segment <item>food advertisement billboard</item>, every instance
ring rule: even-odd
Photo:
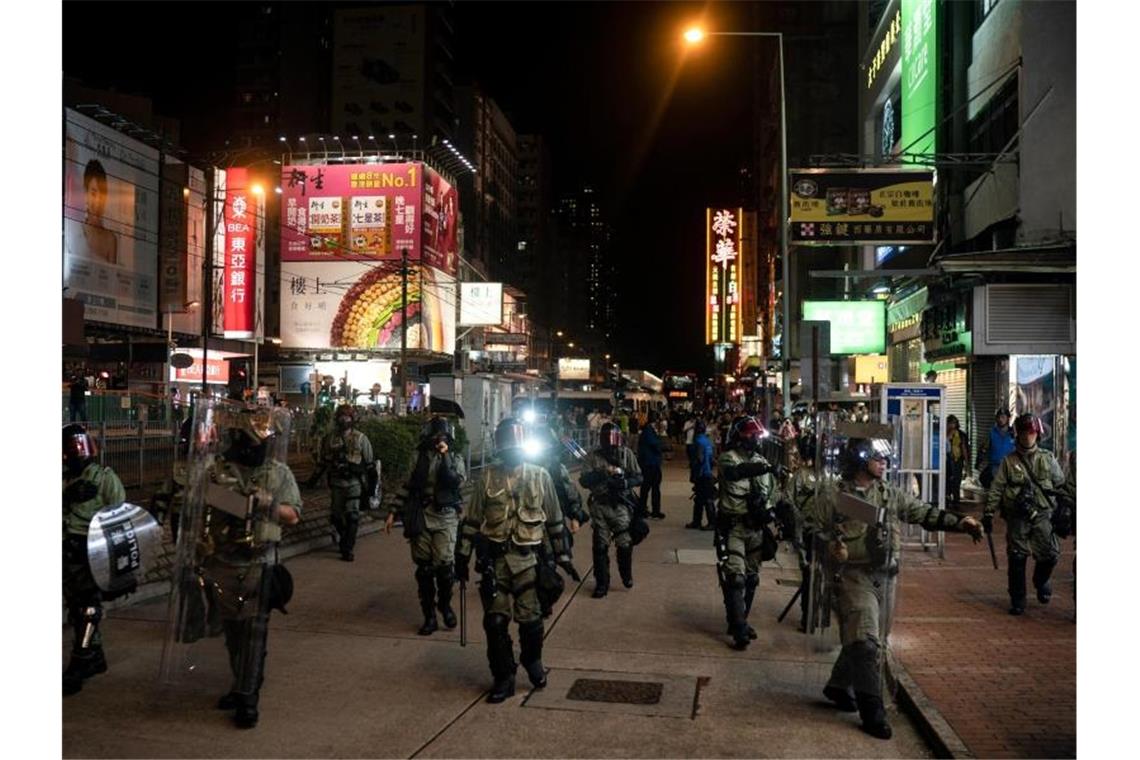
[[[159,152],[75,111],[65,109],[64,192],[64,274],[65,296],[84,302],[86,319],[122,325],[152,328],[157,325],[158,275]]]
[[[934,238],[934,174],[929,171],[814,169],[792,169],[790,173],[790,242],[796,245],[898,244],[932,242]]]

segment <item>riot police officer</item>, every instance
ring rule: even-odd
[[[594,599],[607,596],[610,580],[608,547],[611,541],[615,544],[619,574],[626,589],[633,587],[632,568],[633,539],[630,531],[637,507],[631,489],[643,481],[635,453],[624,445],[621,431],[615,422],[606,422],[599,431],[600,447],[588,457],[579,480],[580,485],[590,490],[589,505],[593,530],[593,561],[595,580]]]
[[[102,596],[90,569],[87,552],[88,530],[93,516],[105,507],[121,504],[125,499],[124,487],[114,471],[97,463],[98,452],[95,442],[82,425],[73,423],[63,427],[62,455],[63,463],[63,588],[69,621],[74,631],[73,647],[69,663],[63,675],[63,695],[71,695],[81,690],[84,680],[106,671],[107,667],[98,626],[102,616]]]
[[[524,462],[525,427],[520,420],[509,417],[500,422],[495,431],[495,462],[485,470],[475,485],[456,554],[456,577],[467,582],[471,555],[477,556],[476,570],[481,574],[480,595],[484,611],[483,625],[487,636],[487,655],[494,682],[486,701],[498,704],[514,694],[516,665],[508,626],[513,616],[519,628],[520,660],[534,688],[544,688],[547,678],[541,659],[544,628],[536,591],[539,547],[563,566],[570,563],[563,541],[563,519],[552,479],[542,467]]]
[[[412,558],[424,622],[418,631],[418,635],[429,635],[438,630],[436,610],[441,614],[445,627],[454,628],[458,623],[451,605],[454,582],[454,556],[459,519],[462,508],[461,487],[467,476],[463,457],[454,449],[455,441],[451,425],[446,418],[435,416],[429,422],[422,434],[411,474],[397,500],[396,508],[401,511],[405,528],[404,535],[410,540]],[[385,526],[386,533],[390,533],[396,515],[394,510],[388,514]]]
[[[275,551],[284,527],[299,523],[302,499],[290,467],[269,455],[281,433],[269,409],[243,408],[219,402],[206,401],[195,418],[190,468],[174,575],[175,604],[171,604],[175,641],[166,650],[171,652],[209,636],[223,635],[232,674],[231,689],[218,700],[217,709],[234,711],[233,721],[240,728],[251,728],[257,725],[260,688],[263,683],[270,609],[284,609],[292,588],[284,586]],[[169,673],[168,654],[164,652],[163,673]]]
[[[367,470],[373,466],[374,457],[370,441],[361,431],[354,429],[355,409],[347,404],[337,408],[334,418],[336,428],[326,436],[321,445],[321,465],[328,469],[328,482],[331,493],[331,523],[338,537],[338,547],[343,561],[354,561],[354,550],[360,519],[361,500],[365,490]]]
[[[768,502],[775,492],[775,483],[770,474],[774,468],[757,451],[766,432],[758,420],[750,416],[738,416],[731,424],[727,440],[728,448],[718,459],[719,485],[717,517],[714,542],[717,552],[717,567],[733,649],[744,650],[757,634],[747,621],[759,581],[759,571],[762,560],[774,558],[777,546],[775,537],[767,527],[771,519]]]
[[[1043,428],[1039,419],[1031,414],[1021,414],[1015,420],[1016,448],[1001,461],[988,494],[983,519],[986,532],[991,534],[994,513],[998,511],[1007,524],[1006,538],[1008,565],[1008,588],[1011,616],[1024,614],[1026,595],[1026,568],[1029,555],[1034,556],[1035,564],[1032,579],[1040,604],[1048,604],[1052,594],[1050,578],[1060,556],[1060,543],[1052,528],[1053,493],[1064,485],[1065,479],[1061,467],[1051,452],[1040,449],[1037,444]]]
[[[882,699],[881,666],[882,650],[886,644],[896,585],[901,537],[900,522],[920,524],[927,530],[965,532],[978,541],[982,535],[982,526],[973,518],[940,510],[883,481],[889,447],[882,441],[865,438],[850,438],[839,453],[840,480],[824,479],[817,484],[816,495],[807,502],[806,517],[829,540],[828,555],[834,566],[832,601],[839,624],[842,648],[823,694],[841,710],[860,713],[863,730],[876,738],[889,739],[892,734]],[[882,522],[871,524],[847,516],[841,500],[847,494],[877,510]]]

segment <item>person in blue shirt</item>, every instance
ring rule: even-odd
[[[998,409],[995,415],[995,423],[990,431],[988,441],[983,443],[979,451],[976,465],[981,472],[979,478],[981,485],[988,490],[1001,463],[1015,449],[1015,439],[1013,430],[1010,424],[1010,414],[1008,409],[1003,407]]]
[[[699,418],[695,422],[693,441],[691,446],[690,469],[690,481],[693,485],[694,504],[692,521],[684,526],[690,529],[713,530],[715,520],[715,488],[712,468],[715,457],[712,444],[707,434],[705,422]],[[701,526],[701,513],[705,515],[706,524]]]
[[[643,474],[643,480],[640,490],[639,509],[642,516],[648,516],[657,519],[662,519],[666,516],[661,510],[662,454],[662,442],[655,428],[658,413],[654,411],[649,413],[647,425],[641,429],[638,442],[638,462]],[[652,514],[646,514],[650,496],[652,494]]]

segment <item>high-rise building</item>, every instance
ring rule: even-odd
[[[553,302],[569,288],[563,269],[557,268],[552,246],[552,226],[553,198],[551,156],[545,141],[541,135],[518,135],[519,183],[517,202],[518,236],[518,248],[516,256],[517,286],[527,293],[530,301],[532,318],[548,326],[553,324],[552,317]]]
[[[460,201],[464,216],[466,247],[470,255],[483,264],[493,280],[501,280],[521,287],[516,267],[520,243],[517,218],[517,202],[519,187],[518,137],[508,118],[492,98],[478,84],[456,88],[458,127],[455,141],[461,153],[471,158],[476,170],[473,174],[464,176],[460,182]]]
[[[577,333],[590,335],[601,342],[611,340],[615,334],[617,315],[616,281],[617,270],[611,248],[612,229],[606,218],[595,191],[591,186],[584,186],[580,190],[560,196],[557,209],[557,256],[566,262],[571,287],[565,292],[566,323]]]
[[[342,136],[374,136],[378,144],[388,145],[392,134],[399,148],[422,147],[453,137],[456,120],[453,80],[455,37],[451,3],[403,3],[339,8],[334,11],[331,83],[331,131]]]
[[[329,128],[329,108],[328,87],[331,63],[332,29],[332,7],[329,3],[237,3],[233,11],[238,17],[235,27],[236,63],[228,133],[224,136],[231,148],[276,147],[279,136],[327,132]]]

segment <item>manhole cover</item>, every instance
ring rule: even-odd
[[[571,700],[639,705],[654,705],[659,703],[663,690],[663,683],[613,680],[587,679],[577,679],[568,691],[566,699]]]

